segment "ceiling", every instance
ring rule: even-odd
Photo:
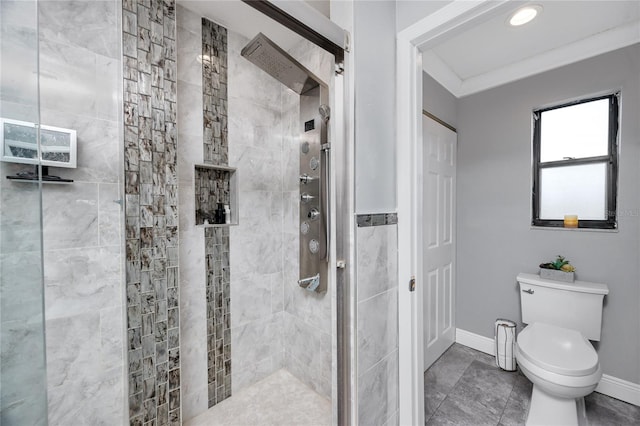
[[[444,39],[436,45],[423,49],[423,69],[459,98],[571,63],[640,42],[640,1],[558,1],[546,0],[529,2],[513,2],[513,6],[500,9],[500,13],[482,22],[471,23],[464,30]],[[534,4],[542,6],[542,13],[531,22],[520,27],[510,27],[507,22],[512,13],[525,4]]]
[[[296,42],[300,40],[300,36],[258,11],[239,0],[219,0],[213,1],[191,0],[178,0],[178,4],[225,27],[250,39],[256,36],[259,31],[263,33],[285,50],[289,50]],[[320,13],[329,17],[329,0],[304,0]]]

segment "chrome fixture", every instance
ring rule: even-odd
[[[241,51],[241,55],[298,94],[302,94],[318,86],[322,82],[286,52],[260,32],[256,37],[249,42]]]
[[[320,214],[320,212],[314,207],[308,212],[307,217],[310,219],[314,220],[318,218]]]
[[[329,170],[330,146],[327,138],[330,115],[328,86],[263,34],[261,32],[242,49],[241,55],[295,92],[300,95],[300,200],[299,208],[300,222],[299,247],[300,251],[299,270],[300,278],[298,282],[299,286],[307,290],[324,294],[327,290],[329,251],[329,207]]]
[[[306,174],[304,174],[300,176],[300,182],[304,184],[306,184],[312,181],[314,178]]]

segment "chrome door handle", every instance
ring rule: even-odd
[[[527,290],[523,290],[521,291],[529,294],[534,294],[534,290],[532,289],[525,289]]]

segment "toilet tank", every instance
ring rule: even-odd
[[[604,284],[579,281],[568,283],[544,279],[534,274],[520,273],[517,277],[520,289],[522,317],[522,321],[526,324],[539,322],[576,330],[580,332],[589,340],[599,341],[601,334],[603,298],[609,292],[608,286]]]

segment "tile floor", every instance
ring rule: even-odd
[[[525,376],[518,372],[507,372],[496,367],[494,357],[455,343],[425,373],[425,424],[430,425],[455,425],[459,426],[472,425],[476,426],[485,425],[524,425],[529,404],[532,385]],[[640,408],[595,392],[585,398],[587,416],[590,426],[607,425],[640,425]]]
[[[184,426],[251,426],[255,425],[266,426],[331,426],[332,418],[331,402],[310,389],[286,370],[282,369],[249,387],[242,390],[216,405],[204,413],[186,422]]]

